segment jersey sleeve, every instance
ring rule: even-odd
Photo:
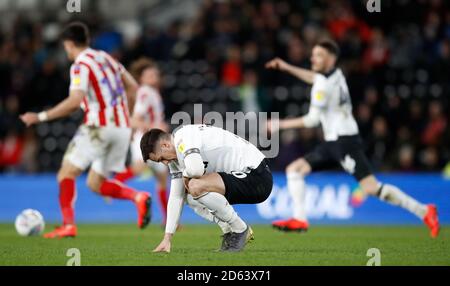
[[[79,90],[83,91],[87,93],[88,92],[89,82],[89,71],[87,67],[83,65],[79,64],[73,64],[70,71],[70,90]]]
[[[202,142],[201,141],[201,136],[200,131],[198,126],[187,126],[182,128],[177,132],[176,132],[174,136],[174,140],[175,146],[177,153],[181,154],[183,158],[191,154],[195,153],[199,154],[200,152]]]
[[[178,164],[171,162],[173,163],[169,163],[169,170],[172,179],[182,178],[182,172],[177,165]]]
[[[325,76],[318,74],[317,74],[314,79],[314,83],[311,92],[311,106],[322,108],[326,106],[328,99],[327,86],[327,82]]]

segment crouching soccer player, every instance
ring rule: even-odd
[[[170,252],[172,237],[176,230],[185,200],[194,209],[196,213],[207,219],[218,223],[224,233],[221,247],[222,251],[236,252],[241,251],[249,240],[253,239],[253,233],[251,229],[238,215],[233,208],[233,204],[255,204],[263,202],[269,197],[272,189],[273,179],[264,155],[252,144],[228,131],[215,127],[203,125],[187,125],[178,129],[171,134],[158,129],[153,129],[144,134],[141,140],[141,149],[144,161],[150,160],[156,162],[161,162],[169,166],[172,179],[168,205],[167,219],[165,235],[161,243],[155,248],[154,252]]]

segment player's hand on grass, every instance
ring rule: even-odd
[[[266,63],[265,67],[268,69],[273,69],[283,71],[285,71],[288,67],[290,65],[283,60],[279,58],[275,58],[270,61]]]
[[[21,115],[20,118],[26,125],[28,127],[39,122],[38,114],[36,113],[31,112],[27,112],[27,113]]]
[[[171,242],[170,238],[167,237],[167,233],[166,235],[162,241],[153,251],[154,253],[163,252],[170,253],[171,247]]]

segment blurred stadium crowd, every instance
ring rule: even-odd
[[[198,1],[197,15],[188,19],[176,19],[163,26],[150,25],[144,14],[116,23],[106,19],[93,4],[80,15],[72,16],[88,23],[93,32],[93,46],[111,53],[127,65],[141,56],[148,56],[158,61],[164,76],[162,93],[165,101],[168,119],[175,112],[181,110],[192,112],[193,103],[203,103],[203,111],[269,111],[280,112],[281,117],[298,116],[308,111],[309,88],[292,77],[264,69],[264,63],[277,55],[298,66],[309,67],[309,51],[314,43],[325,36],[330,36],[337,40],[342,50],[340,65],[346,74],[353,101],[355,115],[367,147],[367,153],[379,171],[441,171],[450,159],[449,101],[450,91],[450,17],[449,2],[442,0],[424,0],[382,1],[382,13],[367,13],[364,1],[293,1],[249,1],[241,0],[219,1]],[[63,153],[81,118],[79,113],[68,119],[39,125],[33,129],[25,129],[18,119],[18,114],[28,110],[38,110],[57,103],[67,95],[69,67],[57,38],[59,30],[69,19],[60,20],[66,6],[61,4],[60,11],[41,12],[39,19],[32,13],[16,13],[8,26],[1,25],[0,38],[0,170],[23,172],[52,171],[58,167]],[[321,139],[320,129],[283,132],[280,156],[272,162],[274,169],[281,170],[294,158],[312,149]]]

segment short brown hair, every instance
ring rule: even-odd
[[[64,41],[66,40],[74,42],[75,46],[81,47],[88,46],[90,43],[90,34],[89,29],[87,25],[81,22],[72,22],[65,27],[60,36],[60,38]]]
[[[325,39],[320,41],[315,45],[318,46],[319,46],[325,49],[330,53],[336,56],[336,58],[338,58],[340,54],[340,50],[338,44],[333,40],[329,39]]]
[[[161,139],[169,137],[167,136],[170,134],[160,129],[151,129],[151,130],[145,133],[142,137],[140,142],[140,146],[144,162],[145,162],[150,159],[149,158],[149,154],[154,152],[157,144]]]
[[[132,63],[130,67],[130,72],[133,77],[139,82],[139,79],[144,71],[147,69],[158,69],[158,65],[152,60],[148,58],[144,57],[142,57]]]

